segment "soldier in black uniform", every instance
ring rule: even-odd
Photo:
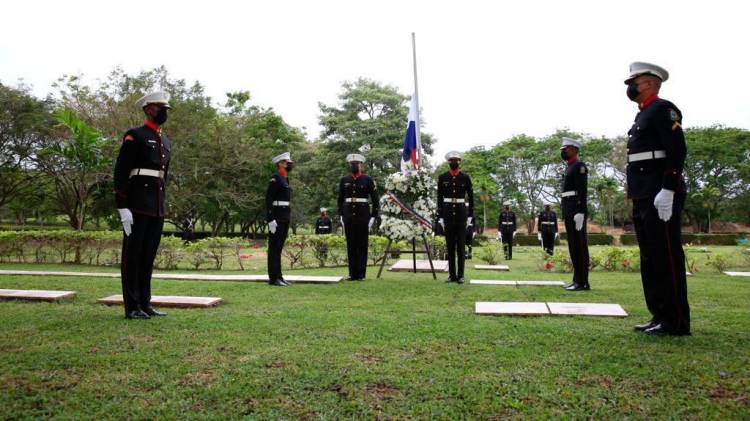
[[[148,319],[153,316],[162,316],[167,315],[151,307],[151,279],[154,261],[162,234],[165,214],[165,182],[168,172],[171,155],[171,143],[167,136],[162,133],[161,126],[167,119],[169,95],[164,92],[154,92],[144,96],[137,101],[137,106],[142,109],[146,115],[145,125],[128,130],[125,134],[114,169],[114,187],[116,203],[124,231],[122,253],[121,275],[125,316],[129,319]]]
[[[340,182],[338,196],[338,206],[341,222],[344,229],[347,245],[347,253],[349,269],[349,281],[364,281],[366,274],[368,251],[368,241],[369,231],[372,227],[378,215],[379,204],[375,181],[361,171],[365,160],[364,156],[360,154],[349,154],[346,159],[350,164],[351,174],[343,177]],[[372,204],[372,210],[370,206],[370,200]]]
[[[589,270],[589,256],[586,225],[587,205],[587,186],[588,170],[585,163],[579,160],[578,156],[581,145],[577,140],[563,137],[561,151],[561,157],[567,165],[562,181],[561,207],[566,231],[569,251],[574,270],[574,275],[572,283],[564,288],[569,291],[590,290],[588,278]]]
[[[445,232],[449,266],[449,278],[446,282],[456,282],[460,284],[464,283],[465,249],[467,226],[473,225],[473,191],[471,178],[459,170],[462,153],[455,151],[447,152],[445,157],[449,164],[450,170],[440,175],[438,179],[437,212],[439,216],[439,223]]]
[[[551,210],[551,204],[545,204],[544,210],[539,213],[537,222],[538,234],[538,238],[547,254],[551,256],[554,254],[554,243],[558,235],[557,216],[555,212]]]
[[[321,216],[317,219],[315,227],[315,234],[330,234],[332,231],[332,222],[327,213],[327,208],[320,208]]]
[[[681,241],[681,216],[686,196],[686,189],[682,174],[687,150],[681,125],[682,113],[672,102],[657,97],[662,83],[668,79],[668,71],[650,63],[637,62],[631,64],[629,77],[624,81],[628,85],[627,96],[639,105],[639,111],[629,132],[627,178],[628,196],[633,202],[633,218],[640,251],[642,281],[646,303],[652,317],[648,323],[635,326],[635,330],[656,335],[690,335],[690,313],[687,295],[685,257]]]
[[[504,203],[504,209],[500,214],[498,220],[498,238],[502,241],[505,258],[507,260],[512,260],[512,252],[513,242],[517,228],[517,222],[515,213],[511,209],[509,200]]]
[[[277,166],[277,172],[273,174],[266,192],[266,219],[269,231],[268,252],[268,267],[269,285],[276,286],[288,286],[292,283],[283,279],[281,264],[281,253],[288,234],[291,211],[290,207],[291,189],[288,178],[288,172],[292,170],[293,162],[288,151],[273,158],[272,162]]]

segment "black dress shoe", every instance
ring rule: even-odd
[[[142,320],[150,319],[150,316],[144,312],[140,310],[134,310],[129,312],[125,315],[126,319],[144,319]]]
[[[465,281],[463,277],[461,277],[456,280],[456,282],[459,284],[464,284]]]
[[[568,291],[580,291],[589,290],[590,286],[587,284],[573,284],[565,288]]]
[[[280,279],[281,282],[287,284],[285,285],[290,286],[295,282],[293,281],[284,279],[282,276]]]
[[[662,323],[660,323],[644,331],[647,335],[662,336],[690,336],[690,331],[681,331],[670,328]]]
[[[287,284],[282,282],[281,280],[277,279],[278,280],[270,281],[269,284],[270,286],[274,286],[285,287],[289,285]]]
[[[644,331],[647,335],[662,336],[668,335],[670,334],[670,330],[665,326],[663,324],[659,323],[652,327],[645,330]]]
[[[153,307],[147,307],[142,310],[142,312],[143,312],[150,316],[167,316],[167,313],[159,311]]]
[[[652,319],[645,323],[636,325],[633,327],[634,331],[639,332],[643,332],[660,324],[656,321]]]
[[[450,278],[447,278],[445,282],[448,283],[452,283],[457,281],[453,278],[449,277]]]
[[[576,282],[573,282],[569,284],[563,287],[563,288],[567,290],[568,289],[573,287],[578,284],[574,283]]]

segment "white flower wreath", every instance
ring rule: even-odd
[[[428,170],[423,168],[407,173],[398,172],[387,176],[385,183],[385,188],[399,198],[402,203],[427,220],[431,221],[436,208],[436,183],[431,174]],[[422,225],[413,217],[406,212],[391,199],[387,193],[380,198],[381,221],[380,228],[386,237],[393,241],[419,239],[425,234],[430,234],[430,230]]]

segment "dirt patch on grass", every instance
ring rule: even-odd
[[[401,391],[397,388],[382,382],[377,383],[368,385],[365,389],[367,394],[379,400],[386,400],[394,398],[400,395]]]
[[[274,361],[276,362],[272,362],[265,365],[265,368],[276,369],[285,368],[288,366],[285,362],[279,361]]]
[[[373,353],[367,352],[359,352],[353,355],[356,359],[369,365],[374,365],[382,363],[385,359]]]
[[[208,386],[214,383],[216,379],[215,373],[208,371],[200,371],[193,373],[189,373],[180,381],[180,385],[185,386],[191,386],[195,385],[202,386]]]

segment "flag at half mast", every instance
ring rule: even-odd
[[[416,95],[414,95],[411,100],[409,110],[407,128],[404,139],[401,163],[401,172],[407,172],[417,169],[419,164],[420,144],[418,124],[418,105]]]

